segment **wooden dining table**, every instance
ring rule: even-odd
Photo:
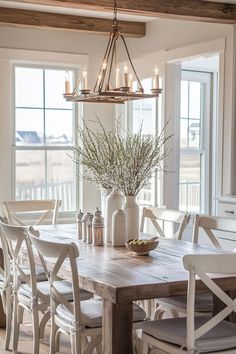
[[[103,354],[133,354],[132,337],[132,321],[133,301],[147,299],[166,297],[177,295],[183,295],[187,294],[188,272],[183,268],[182,259],[185,254],[212,254],[223,253],[224,251],[172,239],[160,239],[158,247],[147,256],[135,256],[124,247],[100,246],[95,246],[89,245],[77,239],[77,227],[74,223],[54,226],[42,226],[38,227],[42,238],[59,242],[66,239],[72,239],[78,244],[80,255],[78,259],[79,283],[81,287],[103,298]],[[228,291],[236,291],[236,277],[227,277],[219,274],[214,276],[215,281],[224,289]],[[63,267],[61,276],[70,279],[71,277],[70,266],[65,263]],[[197,291],[206,291],[204,284],[200,281],[197,281]],[[148,238],[148,234],[142,237]]]

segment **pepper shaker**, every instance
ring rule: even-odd
[[[81,240],[82,238],[82,219],[84,214],[81,210],[81,208],[79,212],[77,215],[77,223],[78,235],[78,239]]]
[[[83,242],[87,242],[87,221],[88,217],[90,214],[91,213],[87,213],[83,215],[82,221],[83,227],[82,225],[83,231],[82,238]]]
[[[104,219],[102,216],[102,212],[97,208],[94,214],[92,226],[92,230],[93,244],[95,246],[103,246],[104,244]]]
[[[92,226],[93,218],[93,214],[90,214],[87,219],[87,244],[92,244]]]

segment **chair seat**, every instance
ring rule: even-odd
[[[84,301],[80,303],[82,317],[82,321],[84,326],[91,328],[101,327],[102,325],[103,302],[101,300],[97,300],[91,299],[93,300]],[[74,323],[74,316],[63,304],[59,304],[56,309],[56,314],[64,321],[71,325]],[[133,322],[137,322],[145,320],[146,314],[144,310],[138,305],[134,304],[133,307]]]
[[[195,344],[197,350],[201,353],[207,353],[229,349],[236,348],[236,324],[226,321],[221,321],[218,325],[198,339]],[[185,343],[186,337],[186,318],[173,318],[169,319],[164,319],[156,321],[151,321],[143,323],[142,326],[143,332],[155,338],[169,343],[174,344],[181,346]],[[211,318],[207,316],[196,316],[195,319],[195,328],[198,328]]]
[[[64,280],[58,280],[60,281],[55,281],[54,284],[55,288],[69,301],[73,300],[72,288],[72,284],[68,281]],[[27,284],[23,284],[19,287],[18,292],[19,299],[21,297],[28,298],[30,301],[32,297],[31,287]],[[41,281],[43,282],[38,282],[37,287],[38,289],[43,295],[50,296],[50,285],[48,281]],[[81,301],[90,299],[93,295],[93,294],[85,290],[81,289],[80,290],[80,297]]]
[[[38,283],[39,282],[48,280],[47,279],[44,269],[42,268],[44,267],[37,266],[36,269],[36,273]],[[30,268],[27,266],[23,266],[22,269],[24,273],[28,276],[30,276]],[[25,282],[22,276],[19,276],[19,282],[24,283],[25,283]]]
[[[209,312],[209,313],[213,311],[213,298],[211,293],[197,293],[195,299],[195,312]],[[185,310],[187,309],[187,296],[170,296],[172,297],[164,298],[160,298],[160,303],[164,302],[165,303],[169,305],[176,306]],[[156,301],[159,302],[159,300]]]

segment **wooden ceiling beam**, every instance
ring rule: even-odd
[[[10,8],[0,7],[0,23],[17,26],[24,27],[35,27],[57,29],[76,31],[87,32],[100,33],[107,33],[111,32],[112,28],[112,20],[106,19],[89,17],[70,15],[56,13]],[[122,32],[122,34],[132,37],[141,37],[145,36],[146,24],[141,22],[120,21],[120,29]]]
[[[236,23],[236,4],[231,4],[214,2],[199,0],[123,0],[118,0],[118,7],[119,11],[128,14],[161,17],[169,17],[179,19],[183,19],[221,23]],[[109,0],[11,0],[12,2],[16,2],[64,7],[77,8],[99,11],[113,11],[113,1]]]

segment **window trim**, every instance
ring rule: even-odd
[[[205,97],[208,97],[203,103],[206,114],[207,121],[206,121],[200,143],[200,149],[195,149],[187,148],[185,149],[180,147],[180,132],[179,135],[179,170],[180,168],[180,156],[181,152],[184,154],[196,154],[200,156],[201,162],[201,178],[200,182],[201,186],[200,201],[200,213],[209,213],[211,206],[212,192],[210,176],[212,175],[212,164],[211,160],[212,152],[212,138],[210,134],[210,128],[212,124],[212,97],[211,95],[213,91],[213,73],[204,71],[196,70],[184,69],[184,67],[181,71],[181,81],[184,80],[194,82],[206,83],[205,89],[206,87]],[[178,195],[179,193],[180,179],[179,177],[178,184]],[[201,124],[202,122],[202,113],[201,115]]]
[[[16,118],[15,112],[16,108],[15,95],[15,71],[16,67],[29,68],[34,68],[43,69],[43,76],[45,76],[45,70],[66,70],[68,69],[74,71],[74,81],[77,82],[83,64],[76,66],[69,64],[32,61],[22,61],[14,60],[11,65],[12,73],[12,133],[11,140],[12,138],[11,149],[11,164],[12,168],[11,181],[11,198],[15,200],[16,192],[16,170],[15,166],[16,162],[16,151],[24,150],[47,151],[59,151],[66,150],[71,151],[74,145],[78,144],[78,136],[76,133],[76,127],[80,122],[79,115],[79,111],[81,114],[83,107],[82,103],[78,105],[72,104],[72,145],[48,145],[50,146],[42,145],[34,146],[30,145],[22,146],[18,146],[15,144]],[[80,197],[81,188],[81,184],[77,177],[79,175],[80,167],[76,164],[74,167],[73,175],[75,180],[75,210],[63,211],[59,211],[58,215],[58,219],[65,222],[75,220],[76,210],[78,210]],[[43,81],[44,98],[44,102],[43,109],[45,110],[45,77]],[[47,162],[45,159],[45,175],[46,177],[47,171]],[[45,112],[44,113],[44,140],[45,138]]]

